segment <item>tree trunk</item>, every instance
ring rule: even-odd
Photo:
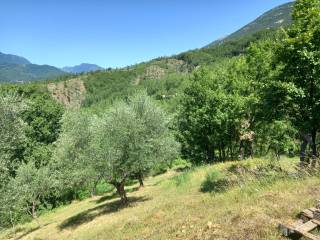
[[[211,147],[208,143],[207,145],[207,150],[206,148],[207,152],[207,158],[209,163],[214,162],[215,157],[214,148],[215,147]]]
[[[221,142],[219,145],[219,161],[222,161],[223,157],[222,156],[222,151]]]
[[[310,144],[311,140],[310,134],[302,134],[302,143],[300,149],[300,161],[301,163],[305,163],[306,161],[306,152],[308,144]]]
[[[129,202],[128,201],[124,187],[125,185],[125,181],[124,179],[121,183],[117,183],[113,184],[116,188],[119,195],[121,199],[121,203],[124,205],[125,205]]]
[[[94,182],[91,192],[91,197],[97,196],[96,195],[98,181],[97,181],[95,182]]]
[[[252,159],[254,155],[253,142],[253,141],[249,141],[249,154]]]
[[[232,152],[231,154],[231,150],[230,146],[228,146],[227,151],[227,156],[228,160],[233,157],[231,157]]]
[[[225,161],[226,160],[226,156],[225,147],[223,144],[221,148],[222,150],[222,160]]]
[[[242,160],[244,159],[244,141],[242,140],[240,141],[239,154],[239,159]]]
[[[138,176],[139,184],[139,188],[143,188],[144,187],[143,176],[140,172]]]
[[[32,212],[32,218],[35,219],[37,218],[36,211],[36,205],[34,200],[32,203],[32,207],[31,212],[32,210],[31,214]]]
[[[311,133],[312,137],[312,153],[313,157],[317,157],[318,156],[317,151],[316,137],[317,133],[317,129],[313,128],[312,131],[312,135]]]
[[[10,212],[10,223],[11,223],[14,235],[16,234],[16,231],[14,219],[12,215],[12,211],[10,210],[9,214]]]

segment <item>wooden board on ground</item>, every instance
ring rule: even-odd
[[[297,221],[289,225],[279,224],[279,229],[281,230],[283,235],[287,237],[293,237],[297,239],[304,237],[304,239],[313,240],[320,240],[320,236],[315,235],[310,232],[320,227],[320,209],[316,208],[310,208],[302,211],[300,215],[300,219]]]

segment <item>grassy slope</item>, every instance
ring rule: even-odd
[[[224,193],[214,194],[200,192],[200,186],[207,173],[215,169],[225,169],[232,164],[231,162],[212,166],[200,167],[188,173],[182,173],[170,172],[147,180],[145,189],[136,192],[135,186],[129,187],[132,191],[129,195],[131,202],[130,207],[118,209],[118,199],[111,195],[92,198],[63,207],[40,217],[41,228],[37,229],[37,223],[33,222],[20,227],[20,231],[16,237],[23,235],[20,239],[57,239],[61,240],[66,239],[88,240],[101,239],[164,239],[282,239],[276,227],[279,221],[287,221],[295,217],[300,210],[313,206],[316,199],[320,199],[320,189],[318,188],[320,181],[318,177],[309,177],[297,180],[293,179],[285,179],[274,181],[247,181],[241,186],[233,187]],[[287,159],[281,163],[291,168],[297,160]],[[261,160],[253,160],[251,164],[261,163]]]

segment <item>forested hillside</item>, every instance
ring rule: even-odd
[[[4,238],[17,237],[27,239],[43,238],[56,239],[249,239],[280,239],[275,223],[297,214],[298,210],[319,197],[319,158],[318,143],[320,116],[320,44],[320,0],[297,0],[294,5],[290,4],[277,8],[258,19],[262,26],[270,16],[277,16],[293,6],[292,23],[282,30],[266,29],[253,33],[249,31],[227,41],[168,57],[163,57],[121,69],[109,69],[83,74],[63,76],[47,81],[22,84],[2,84],[0,90],[0,225]]]
[[[2,63],[4,64],[0,64],[0,82],[25,82],[37,80],[51,79],[58,76],[62,75],[66,73],[52,66],[47,65],[25,64],[16,64]]]

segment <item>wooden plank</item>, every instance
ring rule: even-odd
[[[295,229],[299,226],[303,225],[304,223],[301,219],[294,222],[295,223],[285,225],[283,224],[279,224],[278,227],[284,236],[288,237],[296,233]]]
[[[279,225],[278,227],[282,233],[283,236],[288,237],[294,234],[295,232],[294,228],[295,229],[293,226],[286,225],[280,224]]]
[[[302,212],[301,213],[299,217],[305,222],[309,221],[309,220],[313,219],[313,213],[309,210],[305,209],[307,210],[305,210]]]
[[[320,227],[320,203],[319,203],[316,208],[311,208],[303,210],[300,215],[300,220],[293,223],[293,224],[289,225],[285,225],[279,224],[279,228],[280,228],[284,236],[288,237],[292,237],[295,235],[298,237],[302,236],[306,239],[311,240],[320,240],[320,236],[317,236],[309,232],[319,227]]]
[[[319,220],[320,220],[320,210],[316,209],[318,210],[314,211],[313,216],[314,214],[314,219]]]
[[[301,216],[302,215],[310,219],[313,219],[314,217],[314,213],[316,209],[314,208],[309,208],[311,209],[306,209],[301,212]]]
[[[306,238],[308,240],[320,240],[320,236],[317,236],[312,234],[308,232],[304,233],[301,233],[305,239]]]
[[[313,230],[319,225],[311,221],[308,222],[303,224],[295,228],[295,232],[296,231],[300,233],[305,233]]]

